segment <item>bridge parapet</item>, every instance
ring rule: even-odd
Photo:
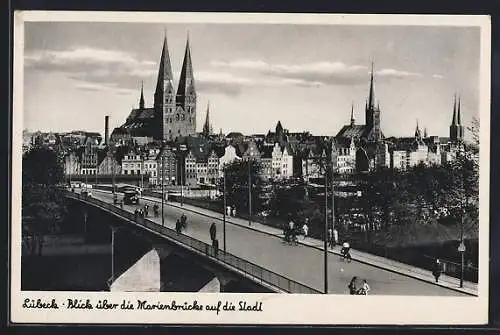
[[[160,225],[150,220],[134,214],[109,203],[97,199],[84,196],[67,190],[63,190],[65,196],[74,199],[90,204],[112,213],[134,224],[163,237],[176,244],[192,251],[209,259],[214,262],[219,264],[231,271],[251,280],[252,281],[276,292],[285,293],[318,294],[322,292],[267,269],[222,250],[215,250],[213,246],[191,237],[183,234],[179,234],[174,230]]]

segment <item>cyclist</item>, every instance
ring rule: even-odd
[[[343,257],[344,260],[348,259],[346,260],[350,261],[351,260],[350,249],[350,244],[348,242],[344,242],[342,246],[341,253]]]

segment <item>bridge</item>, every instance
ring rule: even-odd
[[[226,223],[226,251],[223,250],[221,215],[169,202],[164,205],[164,219],[152,217],[143,218],[133,214],[138,205],[114,206],[111,192],[93,189],[91,199],[76,192],[64,191],[66,197],[114,216],[122,222],[121,228],[112,228],[112,248],[130,248],[136,243],[125,242],[119,243],[120,230],[126,230],[142,236],[148,235],[149,246],[139,248],[134,259],[138,259],[137,264],[126,269],[122,273],[113,271],[110,280],[110,289],[130,291],[160,290],[159,286],[143,285],[139,283],[159,276],[161,260],[167,254],[175,253],[183,256],[210,270],[214,278],[201,290],[222,291],[229,282],[243,281],[258,291],[265,292],[300,293],[312,294],[323,293],[324,281],[324,253],[312,242],[303,242],[296,246],[291,246],[281,241],[281,237],[268,231],[259,230],[257,222],[249,226],[234,222],[235,218]],[[344,263],[337,254],[330,252],[328,259],[328,293],[339,294],[346,294],[347,284],[354,275],[367,280],[371,287],[371,294],[402,295],[477,295],[477,286],[469,282],[460,290],[453,279],[446,278],[438,284],[433,283],[432,276],[423,270],[410,273],[407,267],[398,269],[382,266],[376,261],[357,261],[355,256],[352,263]],[[212,222],[217,222],[217,237],[220,242],[220,249],[216,251],[211,245],[209,227]],[[183,212],[187,216],[188,228],[179,235],[175,230],[175,222]],[[153,203],[159,203],[160,199],[146,196],[141,199],[141,207],[147,202],[152,209]]]

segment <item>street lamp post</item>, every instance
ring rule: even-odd
[[[113,196],[115,193],[115,158],[112,154],[111,156],[112,162],[112,190]]]
[[[251,181],[251,154],[249,155],[248,164],[248,188],[249,206],[249,225],[251,225],[252,213],[252,203],[251,188],[252,190]]]
[[[334,187],[334,175],[333,166],[332,168],[332,183],[331,190],[332,194],[331,198],[332,214],[332,233],[335,228],[335,204]]]
[[[141,172],[141,189],[144,189],[143,178],[143,171],[139,171]]]
[[[163,142],[161,153],[161,183],[162,205],[161,216],[162,214],[162,226],[164,226],[164,197],[165,199],[164,190],[164,144]]]
[[[223,249],[225,253],[226,251],[226,210],[227,206],[226,201],[226,177],[225,162],[223,165]]]
[[[69,159],[69,179],[70,189],[72,186],[71,182],[72,182],[71,178],[72,170],[72,157],[70,152]]]
[[[460,284],[460,288],[463,288],[464,274],[464,260],[465,262],[464,256],[465,252],[464,235],[463,230],[464,218],[462,213],[461,223],[461,227],[460,232],[461,236],[460,241],[461,239],[461,243],[458,249],[461,255],[461,269]]]
[[[328,178],[326,168],[325,169],[325,175],[324,179],[325,185],[325,225],[324,230],[325,228],[324,235],[325,233],[324,242],[324,293],[328,295],[328,252],[327,248],[328,246],[327,242],[328,236],[328,187],[327,189],[328,183]]]
[[[180,181],[181,187],[180,202],[181,208],[183,205],[183,185],[184,183],[183,172],[185,164],[183,157],[181,158],[180,171]]]
[[[97,176],[98,168],[98,154],[97,149],[96,147],[95,154],[95,186],[97,187],[98,180]]]
[[[461,209],[460,235],[460,244],[458,250],[461,255],[461,269],[460,284],[460,288],[463,288],[464,274],[465,253],[464,234],[464,225],[465,207],[467,200],[467,196],[465,188],[465,170],[464,161],[462,161],[462,187],[463,193]],[[463,144],[463,154],[465,159],[465,144]]]

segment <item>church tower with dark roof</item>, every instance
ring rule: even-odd
[[[460,96],[457,104],[456,94],[454,98],[454,103],[452,121],[450,127],[450,141],[454,143],[460,142],[463,140],[464,132],[464,128],[461,124],[461,107]]]
[[[178,88],[176,96],[176,114],[175,119],[177,123],[177,134],[174,136],[184,136],[196,134],[196,114],[197,96],[195,88],[195,83],[191,55],[189,40],[189,35],[186,44],[185,53],[180,76]]]
[[[372,62],[370,78],[370,87],[368,99],[366,102],[365,113],[366,127],[371,130],[371,135],[369,140],[377,142],[382,139],[382,135],[380,123],[380,109],[378,103],[376,106],[376,102],[374,88],[374,77],[373,62]]]
[[[212,128],[210,124],[209,113],[210,109],[209,111],[210,106],[208,102],[207,106],[206,117],[202,132],[202,134],[206,137],[207,137],[212,134]]]
[[[155,113],[160,122],[160,128],[158,131],[157,137],[164,140],[174,140],[172,128],[172,124],[174,117],[176,103],[175,98],[174,83],[168,47],[166,33],[165,33],[160,62],[156,88],[154,96],[154,105]]]
[[[143,82],[141,82],[141,92],[139,104],[139,108],[140,110],[144,110],[145,106],[145,102],[143,90]]]

